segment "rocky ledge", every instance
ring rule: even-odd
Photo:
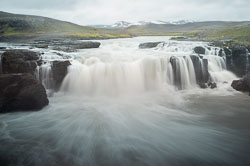
[[[238,80],[234,80],[231,85],[235,90],[245,92],[249,92],[250,94],[250,70],[242,79]]]
[[[153,48],[158,46],[158,44],[163,43],[165,42],[148,42],[146,43],[141,43],[139,46],[140,49]]]
[[[9,73],[27,73],[34,74],[35,71],[37,66],[36,62],[39,58],[40,57],[40,53],[35,52],[28,50],[17,49],[13,50],[8,50],[2,54],[2,72],[6,74]]]
[[[4,74],[0,75],[0,107],[1,113],[6,112],[20,111],[35,110],[39,110],[41,109],[49,103],[46,93],[45,89],[39,81],[35,79],[33,75],[26,73],[22,73],[24,74]]]

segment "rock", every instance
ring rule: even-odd
[[[18,49],[16,50],[9,50],[3,53],[2,56],[2,69],[3,73],[29,73],[34,74],[36,67],[36,62],[39,58],[40,54],[39,53],[28,50],[22,50]]]
[[[99,42],[95,42],[87,41],[88,42],[75,43],[72,47],[75,49],[84,49],[95,48],[99,48],[100,44]]]
[[[54,50],[66,52],[69,53],[78,51],[76,49],[66,46],[56,46],[52,48]]]
[[[212,89],[217,88],[217,84],[215,82],[211,82],[207,84],[209,85],[208,86]]]
[[[69,65],[70,65],[72,64],[68,61],[54,61],[52,64],[52,72],[53,78],[55,82],[55,87],[57,90],[60,86],[63,80],[67,73],[67,69]]]
[[[204,89],[208,88],[208,85],[205,83],[199,83],[198,86],[199,84],[200,88]]]
[[[48,45],[46,44],[35,44],[34,47],[39,48],[43,48],[47,49],[48,47]]]
[[[232,50],[232,55],[235,56],[245,55],[247,52],[246,48],[244,46],[236,45],[231,48]]]
[[[205,54],[205,48],[201,47],[202,46],[198,46],[194,48],[194,52],[198,54]]]
[[[250,70],[242,79],[238,80],[234,80],[231,85],[235,90],[245,92],[250,92]]]
[[[7,112],[32,110],[37,110],[41,109],[49,103],[44,87],[40,84],[40,82],[35,79],[31,74],[24,73],[22,74],[4,74],[0,75],[0,112]]]
[[[243,79],[239,79],[241,80],[234,80],[231,85],[235,90],[239,91],[243,91],[244,92],[248,91],[249,88],[246,83]]]
[[[191,55],[190,57],[193,63],[196,77],[196,80],[197,84],[201,85],[202,84],[207,83],[209,79],[208,65],[208,61],[207,59],[203,59],[197,55]]]
[[[232,54],[232,52],[229,48],[225,47],[223,49],[226,55],[227,56],[233,55]]]
[[[140,49],[151,48],[157,47],[158,43],[159,44],[164,42],[148,42],[146,43],[141,43],[139,46]]]
[[[238,76],[241,77],[243,77],[250,68],[250,67],[246,65],[250,63],[250,59],[246,57],[247,55],[247,51],[246,46],[240,45],[236,45],[230,46],[231,51],[231,55],[229,52],[229,49],[226,51],[225,52],[227,56],[226,57],[227,68]],[[226,50],[225,48],[223,49]],[[248,59],[248,63],[247,61]]]

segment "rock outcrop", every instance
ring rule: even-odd
[[[52,71],[53,79],[55,84],[55,88],[58,89],[60,86],[63,80],[67,73],[67,69],[69,65],[70,65],[72,64],[68,61],[54,61],[52,64]]]
[[[146,43],[141,43],[139,46],[140,49],[152,48],[157,47],[158,43],[159,44],[164,42],[148,42]]]
[[[102,43],[89,41],[84,42],[72,41],[68,42],[70,41],[66,42],[58,43],[52,43],[52,45],[54,45],[52,49],[54,50],[68,52],[76,52],[78,48],[79,49],[83,49],[98,48],[99,48],[101,44]]]
[[[245,92],[250,92],[250,70],[242,79],[238,80],[234,80],[231,85],[235,90]]]
[[[207,59],[203,59],[203,57],[201,56],[196,55],[192,55],[190,56],[193,63],[196,77],[196,81],[198,85],[200,85],[201,88],[204,88],[204,84],[208,82],[209,78],[208,65],[208,61]]]
[[[35,79],[31,74],[23,73],[25,74],[4,74],[0,75],[0,112],[26,111],[31,110],[37,110],[41,109],[49,103],[44,87],[40,84],[40,82]]]
[[[2,72],[6,74],[9,73],[29,73],[34,74],[35,71],[37,66],[36,62],[39,58],[40,54],[39,53],[28,50],[23,50],[18,49],[14,50],[8,50],[2,54]]]
[[[205,48],[201,47],[202,46],[198,46],[194,48],[194,52],[198,54],[205,54]]]

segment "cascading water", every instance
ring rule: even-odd
[[[38,81],[39,79],[41,83],[42,83],[45,88],[45,89],[50,90],[54,88],[54,82],[51,70],[51,63],[49,62],[45,62],[39,66],[37,66],[35,73],[35,75]]]
[[[211,77],[211,81],[220,82],[231,80],[236,77],[231,73],[226,70],[226,61],[225,56],[219,56],[219,48],[214,47],[210,47],[210,50],[207,49],[206,43],[198,43],[199,45],[203,45],[206,49],[206,54],[201,59],[199,56],[193,55],[193,48],[198,45],[195,43],[190,43],[186,44],[174,42],[160,43],[156,48],[143,50],[138,49],[137,46],[130,48],[134,51],[133,54],[138,54],[132,56],[124,52],[122,46],[116,51],[112,51],[117,55],[112,55],[107,58],[102,57],[101,52],[104,51],[104,56],[107,48],[100,48],[99,52],[92,51],[88,52],[93,56],[83,58],[83,60],[75,59],[69,69],[69,72],[64,81],[61,89],[64,91],[87,94],[119,94],[132,92],[135,93],[157,90],[162,90],[162,88],[174,88],[175,85],[178,89],[188,89],[196,87],[198,82],[203,82],[199,80],[201,76],[205,79],[206,71],[208,71]],[[193,57],[196,56],[199,62],[197,63]],[[208,64],[203,64],[206,59]],[[201,73],[199,77],[196,74],[200,72]]]
[[[206,43],[198,42],[175,42],[163,37],[137,37],[139,38],[106,40],[101,41],[101,48],[84,50],[69,55],[71,64],[68,68],[68,73],[64,80],[60,91],[49,97],[50,104],[41,111],[33,112],[22,112],[0,115],[0,164],[5,165],[31,165],[38,166],[49,165],[60,166],[65,165],[80,166],[84,165],[95,166],[128,166],[132,165],[151,166],[209,165],[246,166],[250,165],[250,147],[249,112],[250,104],[248,96],[237,92],[230,88],[230,80],[236,77],[226,70],[225,59],[217,50]],[[36,75],[43,83],[47,89],[51,88],[50,79],[52,60],[61,58],[45,52],[43,56],[43,63],[37,68]],[[206,81],[208,73],[211,80],[219,83],[217,89],[201,89],[196,85]],[[139,42],[162,41],[166,42],[151,49],[138,49]],[[210,47],[210,52],[206,50],[206,55],[194,54],[193,50],[195,46]],[[223,84],[224,80],[229,82]]]

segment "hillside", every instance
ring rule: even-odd
[[[137,26],[136,25],[134,26],[128,27],[126,30],[127,32],[135,35],[149,35],[160,34],[165,35],[165,34],[169,35],[173,34],[181,34],[191,32],[206,32],[214,30],[224,29],[225,28],[229,28],[240,25],[245,25],[250,24],[250,22],[232,22],[214,21],[209,21],[205,22],[195,22],[184,24],[149,24]]]
[[[125,34],[123,34],[116,33],[110,31],[104,30],[100,30],[95,28],[84,26],[82,26],[68,22],[58,20],[45,17],[28,15],[13,14],[0,11],[0,36],[4,37],[27,36],[41,36],[46,35],[46,37],[66,37],[89,38],[109,38],[124,37],[122,36],[130,37]]]

